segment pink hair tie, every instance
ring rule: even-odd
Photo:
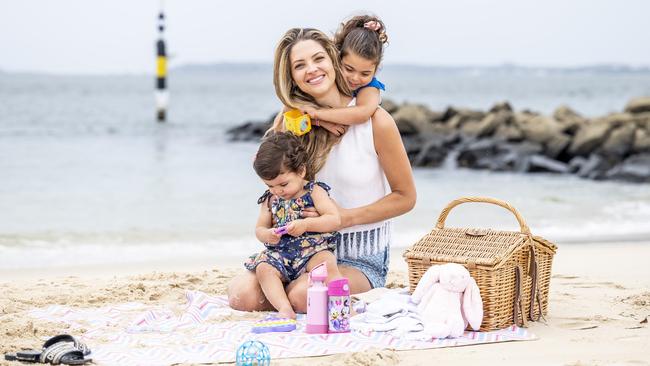
[[[381,25],[379,22],[372,20],[365,23],[364,24],[364,28],[367,28],[374,31],[378,31],[381,29]]]

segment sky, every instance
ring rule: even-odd
[[[384,55],[384,64],[401,64],[467,66],[491,66],[505,64],[531,66],[568,67],[601,64],[621,64],[633,66],[650,66],[650,0],[475,0],[419,1],[397,0],[360,1],[346,0],[312,1],[274,1],[162,0],[167,20],[166,38],[171,66],[228,62],[272,63],[274,47],[284,32],[291,27],[314,27],[331,34],[343,20],[353,15],[375,13],[386,23],[390,43]],[[65,0],[47,1],[25,0],[0,0],[0,70],[7,72],[38,72],[62,74],[94,74],[155,73],[154,41],[157,37],[157,14],[161,6],[161,0]]]

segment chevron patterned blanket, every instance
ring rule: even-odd
[[[492,332],[466,332],[462,337],[453,339],[437,339],[432,342],[413,341],[395,337],[386,332],[355,332],[344,334],[313,335],[304,333],[304,315],[298,317],[298,330],[288,333],[276,333],[254,334],[250,332],[253,323],[265,314],[241,312],[231,309],[223,296],[214,297],[198,291],[186,291],[187,304],[172,307],[168,305],[156,307],[139,303],[128,303],[98,308],[77,308],[57,305],[31,311],[30,315],[37,319],[66,323],[71,329],[84,329],[80,338],[91,347],[95,363],[101,365],[169,365],[179,363],[201,363],[234,362],[238,346],[249,340],[259,340],[269,347],[271,359],[314,356],[379,349],[409,350],[459,346],[511,341],[534,340],[535,336],[523,328],[514,327]]]

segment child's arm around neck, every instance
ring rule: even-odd
[[[365,87],[358,91],[355,106],[339,108],[323,108],[309,111],[313,118],[329,122],[345,125],[353,125],[367,122],[372,116],[378,108],[380,99],[380,90],[374,87]]]

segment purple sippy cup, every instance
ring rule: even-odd
[[[351,306],[350,291],[347,277],[330,281],[328,288],[328,329],[329,333],[339,333],[350,332],[350,324],[349,322]]]
[[[310,286],[307,292],[307,309],[306,332],[313,334],[326,334],[328,331],[328,289],[325,284],[327,277],[327,267],[325,261],[313,268],[309,274]]]

